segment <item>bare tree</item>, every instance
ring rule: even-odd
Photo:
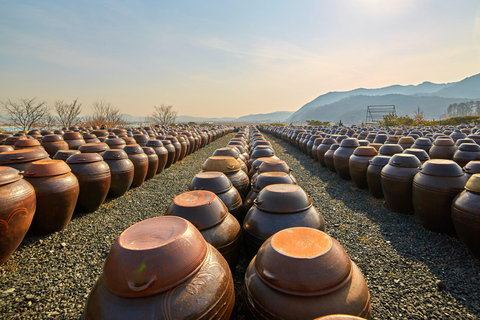
[[[36,98],[31,99],[19,99],[19,103],[12,102],[9,98],[6,102],[2,102],[2,107],[6,112],[9,123],[20,128],[24,131],[28,131],[42,123],[44,119],[49,113],[49,108],[44,101],[42,102],[35,102]]]
[[[57,114],[57,122],[62,126],[68,128],[73,125],[77,124],[80,120],[79,116],[81,112],[81,108],[82,104],[78,103],[78,99],[76,99],[71,103],[67,103],[62,100],[56,101],[54,104],[54,108]]]
[[[421,123],[425,122],[424,112],[422,111],[421,110],[419,106],[418,106],[416,111],[413,114],[413,119],[415,120],[417,124],[423,124]]]
[[[115,127],[125,124],[120,113],[120,110],[111,103],[104,100],[98,100],[94,101],[91,107],[93,115],[86,117],[85,122],[92,126],[98,126]]]
[[[47,114],[42,120],[42,122],[37,125],[37,126],[42,128],[46,130],[50,130],[53,129],[58,126],[57,117],[54,116],[50,114]]]
[[[171,105],[165,105],[163,104],[159,106],[154,106],[154,112],[148,116],[148,119],[151,124],[170,125],[168,124],[174,123],[177,116],[177,111],[173,110],[173,106]]]

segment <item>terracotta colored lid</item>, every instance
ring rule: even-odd
[[[133,145],[128,145],[124,146],[123,150],[128,154],[137,154],[144,153],[144,152],[141,146],[137,144],[131,144]]]
[[[104,151],[102,154],[102,156],[104,160],[115,160],[128,159],[128,156],[124,150],[120,149],[111,149]]]
[[[132,138],[134,137],[127,137],[129,136],[121,138],[124,140],[127,145],[133,145],[137,144],[136,140],[134,139]]]
[[[28,166],[23,175],[27,177],[41,177],[62,175],[71,171],[70,167],[64,161],[60,160],[40,160],[32,162],[30,166]]]
[[[196,175],[191,182],[189,186],[189,190],[207,190],[217,194],[223,193],[229,190],[233,187],[232,183],[224,173],[215,171],[204,171],[206,172],[201,172]]]
[[[459,145],[458,150],[463,151],[476,152],[480,152],[480,145],[479,145],[475,143],[463,143]]]
[[[469,179],[466,184],[465,189],[476,193],[480,193],[480,174],[473,174]]]
[[[64,161],[68,159],[67,158],[74,154],[77,154],[82,153],[78,150],[58,150],[53,158],[53,159],[62,160]]]
[[[83,153],[99,153],[109,149],[109,147],[106,143],[100,142],[92,142],[94,143],[90,143],[82,144],[78,149],[79,151]]]
[[[295,180],[291,176],[290,174],[283,172],[277,172],[266,172],[260,173],[253,183],[252,187],[255,191],[259,192],[267,186],[275,184],[296,184]]]
[[[410,154],[406,154],[400,153],[402,154],[397,154],[393,155],[388,164],[392,166],[406,168],[416,168],[421,166],[421,162],[420,161],[415,155]]]
[[[147,148],[148,147],[163,147],[163,145],[162,141],[161,141],[157,139],[152,139],[150,140],[146,143]]]
[[[11,183],[19,180],[23,178],[19,171],[13,168],[4,166],[0,166],[0,186],[3,185]]]
[[[334,290],[338,286],[343,285],[352,275],[352,264],[347,254],[343,248],[337,241],[320,230],[304,227],[293,227],[278,232],[265,241],[259,250],[254,262],[257,274],[265,284],[280,291],[296,295],[307,296],[317,295]]]
[[[63,137],[57,134],[50,134],[42,137],[42,142],[51,142],[60,141],[64,141]]]
[[[407,148],[409,149],[405,149],[403,153],[406,154],[412,154],[416,156],[421,162],[426,162],[424,161],[430,160],[430,158],[428,154],[425,150],[421,149],[411,148]]]
[[[41,146],[40,142],[36,139],[21,139],[17,140],[14,146],[18,148],[38,147]]]
[[[0,145],[0,153],[1,153],[9,151],[13,151],[14,149],[14,147],[13,146],[5,145]]]
[[[97,137],[104,137],[108,136],[109,133],[108,130],[93,130],[91,133],[95,135]]]
[[[80,153],[78,154],[74,154],[69,157],[66,161],[67,165],[68,164],[91,163],[100,161],[104,161],[101,155],[97,153]]]
[[[172,144],[170,140],[160,140],[164,146],[167,145],[171,145]]]
[[[254,201],[254,205],[260,210],[275,213],[294,213],[303,211],[309,209],[312,205],[311,200],[303,189],[299,185],[285,184],[274,184],[266,187],[262,190]]]
[[[120,138],[109,138],[103,143],[105,143],[109,146],[113,146],[111,145],[117,146],[122,145],[126,145],[126,143],[124,139]]]
[[[19,163],[31,162],[35,161],[49,158],[48,154],[45,150],[41,149],[22,149],[18,150],[10,151],[0,153],[0,165],[5,165]]]
[[[150,155],[156,155],[156,154],[155,150],[151,147],[142,147],[143,150],[145,154]]]
[[[383,166],[387,165],[389,161],[392,158],[389,156],[377,155],[371,160],[370,161],[370,165],[380,166],[384,167]]]
[[[83,138],[80,132],[65,132],[63,136],[63,139],[66,140],[83,140]]]
[[[224,173],[235,172],[239,171],[241,169],[240,164],[234,157],[226,156],[211,156],[204,162],[202,166],[202,170],[207,171],[219,171]]]
[[[421,173],[434,176],[443,176],[450,177],[463,176],[464,172],[460,166],[455,162],[451,160],[437,159],[433,159],[425,162],[421,169]]]
[[[179,195],[174,198],[172,203],[164,215],[172,215],[181,217],[189,221],[201,231],[202,230],[210,228],[222,222],[228,214],[228,209],[225,205],[213,192],[205,190],[195,190],[186,192]]]
[[[356,157],[357,156],[374,157],[375,156],[378,154],[377,151],[374,147],[368,146],[358,146],[353,153]]]

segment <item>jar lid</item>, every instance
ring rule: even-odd
[[[402,154],[397,154],[393,155],[391,159],[389,160],[388,164],[392,166],[406,168],[416,168],[421,166],[421,162],[420,161],[415,155],[410,154],[406,154],[400,153]]]
[[[128,159],[128,156],[124,150],[120,149],[111,149],[104,151],[102,154],[103,159],[106,160],[117,160]]]
[[[454,146],[455,144],[455,142],[449,137],[438,137],[433,143],[434,145],[439,146]]]
[[[28,166],[23,174],[26,177],[40,177],[55,176],[65,174],[71,171],[70,167],[64,161],[60,160],[40,160],[33,162]]]
[[[412,136],[408,136],[404,137],[401,137],[398,142],[400,144],[410,144],[408,143],[412,144],[416,141],[415,140]]]
[[[42,141],[43,142],[51,142],[60,141],[64,141],[63,137],[57,134],[50,134],[43,136]]]
[[[83,138],[80,132],[65,132],[63,136],[63,139],[66,140],[83,140]]]
[[[147,148],[148,147],[163,147],[163,145],[162,141],[161,141],[157,139],[152,139],[150,140],[146,143]]]
[[[259,192],[267,186],[277,184],[296,184],[295,180],[294,180],[290,174],[283,172],[278,172],[274,171],[272,172],[266,172],[260,173],[253,183],[252,187],[255,191]]]
[[[241,169],[240,164],[234,157],[228,156],[211,156],[203,163],[202,168],[203,171],[219,171],[224,173],[235,172],[239,171]]]
[[[360,146],[356,148],[353,153],[356,156],[366,156],[372,157],[377,155],[378,154],[376,149],[374,147],[368,146]]]
[[[337,150],[340,146],[340,144],[336,143],[335,143],[331,145],[329,149],[330,150],[335,151],[333,150]]]
[[[137,154],[144,153],[143,149],[142,148],[139,144],[130,144],[132,145],[128,145],[124,146],[123,150],[128,154]]]
[[[74,154],[77,154],[82,153],[78,150],[58,150],[54,156],[53,159],[60,160],[66,161],[68,158],[69,157]]]
[[[465,189],[476,193],[480,193],[480,174],[473,174],[469,179],[466,184]]]
[[[450,177],[463,176],[464,173],[461,167],[455,162],[451,160],[439,159],[433,159],[425,162],[421,169],[421,173],[434,176],[441,176]]]
[[[216,171],[204,171],[206,172],[201,172],[195,175],[191,182],[189,186],[189,190],[207,190],[213,192],[217,194],[223,193],[229,190],[233,187],[232,183],[224,173]]]
[[[77,153],[79,154],[74,154],[69,157],[66,161],[67,165],[68,164],[91,163],[100,161],[104,161],[101,155],[97,153]]]
[[[142,147],[143,150],[145,154],[150,155],[155,155],[153,154],[157,155],[156,154],[155,150],[151,147]]]
[[[342,140],[340,146],[343,147],[355,148],[359,146],[358,140],[355,138],[346,138]]]
[[[323,139],[323,140],[321,144],[330,145],[335,144],[336,142],[336,140],[332,138],[327,138]]]
[[[17,140],[14,146],[18,148],[38,147],[41,146],[40,142],[36,139],[21,139]]]
[[[171,145],[172,144],[170,140],[160,140],[164,146],[167,145]]]
[[[270,157],[275,155],[275,153],[271,147],[267,146],[256,146],[251,155],[251,158]]]
[[[0,153],[0,165],[6,165],[20,163],[31,162],[35,161],[49,158],[48,153],[43,149],[18,149],[20,150],[9,151]]]
[[[303,189],[299,185],[285,184],[273,184],[275,185],[270,185],[262,189],[254,201],[254,205],[260,210],[275,213],[294,213],[304,211],[308,209],[312,206],[311,200]]]
[[[4,166],[0,166],[0,186],[8,184],[19,180],[23,178],[19,171],[13,168]]]
[[[421,146],[431,146],[432,144],[431,140],[428,138],[418,138],[417,140],[416,138],[414,145]]]
[[[412,154],[416,156],[421,162],[426,162],[424,161],[430,160],[430,158],[428,154],[425,150],[421,149],[411,148],[407,148],[409,149],[405,149],[403,153],[406,154]]]
[[[391,158],[390,156],[378,155],[371,159],[370,161],[370,165],[383,166],[387,165],[389,161]]]
[[[379,149],[379,154],[384,155],[392,155],[401,153],[404,151],[403,147],[398,144],[384,144],[386,145],[382,145]]]
[[[99,153],[104,152],[104,151],[109,149],[109,147],[106,143],[100,142],[94,142],[90,143],[82,144],[83,145],[79,146],[78,150],[83,153]]]
[[[13,146],[7,145],[0,145],[0,153],[7,152],[7,151],[11,151],[15,150]]]
[[[458,150],[462,151],[475,152],[479,152],[480,150],[480,145],[479,145],[475,143],[463,143],[459,145]]]
[[[257,171],[260,173],[265,172],[283,172],[288,173],[292,171],[285,161],[277,159],[271,158],[266,158],[258,167]]]
[[[186,192],[179,195],[174,198],[172,203],[165,213],[165,216],[179,216],[191,222],[197,229],[202,230],[210,228],[222,222],[228,214],[228,209],[225,205],[213,192],[205,190],[195,190]]]
[[[126,145],[126,143],[124,139],[120,138],[109,138],[103,142],[109,146],[113,146]]]

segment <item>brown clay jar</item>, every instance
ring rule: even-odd
[[[468,179],[474,174],[480,173],[480,160],[474,160],[476,161],[471,161],[466,164],[463,168],[463,170],[465,173],[465,175],[467,178]]]
[[[454,199],[464,188],[467,180],[461,167],[451,160],[434,159],[424,163],[420,171],[415,177],[413,181],[413,205],[421,223],[428,230],[441,233],[453,233],[455,232],[451,217],[451,207]]]
[[[191,222],[201,233],[205,240],[217,249],[229,264],[230,268],[234,269],[238,262],[240,250],[240,236],[241,226],[234,216],[228,212],[228,208],[225,205],[213,192],[205,190],[197,190],[183,193],[175,197],[172,203],[165,213],[165,216],[173,215],[181,217]]]
[[[347,138],[341,141],[340,147],[334,152],[334,163],[335,169],[341,178],[347,180],[351,180],[351,177],[349,169],[349,159],[359,145],[357,138]]]
[[[326,165],[327,168],[332,172],[336,172],[336,169],[334,163],[334,153],[340,146],[341,145],[336,143],[331,145],[329,150],[324,154],[324,161]]]
[[[407,149],[411,147],[415,143],[415,139],[414,138],[410,136],[405,136],[407,137],[401,137],[398,142],[398,146],[399,144],[403,149]]]
[[[87,143],[82,145],[77,149],[82,153],[96,153],[101,154],[105,151],[111,148],[105,143],[101,142],[96,142],[94,143]]]
[[[24,172],[33,161],[42,160],[46,160],[50,159],[48,154],[45,150],[39,149],[20,149],[22,150],[17,150],[0,153],[0,166],[8,166],[16,169]]]
[[[445,159],[452,160],[454,154],[457,150],[455,143],[451,138],[447,137],[438,137],[434,142],[432,147],[430,148],[429,155],[431,159]]]
[[[0,201],[2,204],[0,207],[0,264],[6,262],[21,243],[31,224],[36,208],[36,195],[33,186],[23,178],[19,171],[13,168],[9,167],[0,166]]]
[[[159,161],[158,157],[153,148],[149,147],[142,147],[142,148],[144,152],[148,157],[148,169],[147,174],[144,180],[148,180],[153,178],[157,172]]]
[[[69,145],[69,149],[73,150],[77,150],[81,145],[85,144],[85,141],[82,136],[79,132],[65,132],[63,136],[64,141]]]
[[[165,140],[169,140],[175,149],[175,156],[173,160],[173,163],[174,165],[177,161],[178,162],[182,152],[182,147],[177,138],[171,135],[167,135],[165,138]]]
[[[276,159],[268,158],[260,164],[256,173],[252,176],[251,181],[252,185],[254,183],[257,178],[259,174],[267,172],[283,172],[289,174],[290,178],[296,183],[296,179],[295,178],[291,173],[292,170],[285,161]]]
[[[177,142],[180,143],[181,149],[180,155],[178,161],[184,160],[183,159],[187,154],[188,149],[188,145],[186,140],[182,135],[181,137],[180,135],[175,138],[179,141]]]
[[[426,138],[419,138],[417,139],[416,139],[414,144],[410,147],[416,149],[422,149],[426,151],[428,153],[432,146],[432,143],[430,139]]]
[[[249,265],[245,274],[244,288],[245,292],[245,307],[251,317],[257,319],[313,319],[320,316],[342,313],[358,316],[369,319],[371,314],[370,297],[366,282],[360,270],[350,258],[339,243],[325,233],[317,229],[301,227],[283,229],[267,239]]]
[[[296,181],[288,174],[284,172],[277,172],[264,172],[260,173],[252,183],[251,189],[246,197],[244,202],[244,206],[247,211],[253,206],[253,203],[262,189],[269,185],[276,184],[296,184]]]
[[[379,149],[378,151],[379,155],[386,156],[393,156],[393,155],[402,153],[404,150],[400,145],[396,144],[390,144],[386,145],[382,145]]]
[[[127,153],[128,157],[134,165],[134,178],[130,188],[138,187],[142,185],[146,177],[148,170],[148,156],[144,152],[141,146],[137,144],[132,145],[128,145],[124,147],[124,151]]]
[[[152,139],[147,142],[146,146],[149,147],[153,148],[159,160],[157,170],[157,174],[162,172],[165,168],[168,160],[168,150],[166,149],[161,141],[156,139]]]
[[[68,158],[69,157],[74,154],[77,154],[82,153],[78,150],[59,150],[52,159],[66,161]]]
[[[69,146],[67,142],[65,142],[61,135],[51,134],[47,135],[42,138],[41,144],[45,149],[49,155],[49,156],[53,158],[57,152],[57,151],[62,150],[69,150]]]
[[[479,145],[475,143],[464,143],[459,146],[458,145],[458,150],[454,153],[453,157],[453,161],[455,161],[459,166],[463,168],[467,163],[471,161],[480,160],[480,145]]]
[[[356,186],[361,189],[368,189],[367,176],[367,170],[371,160],[377,155],[377,151],[374,147],[366,146],[360,146],[355,149],[354,153],[350,156],[349,161],[349,169],[350,175]]]
[[[392,211],[405,214],[413,213],[414,210],[412,196],[412,183],[415,175],[419,172],[421,164],[420,160],[416,156],[409,154],[396,154],[391,158],[386,166],[381,170],[381,182],[386,204]]]
[[[15,143],[14,148],[15,150],[28,149],[40,149],[44,150],[39,141],[39,140],[32,138],[34,139],[20,139]]]
[[[324,139],[323,137],[319,137],[314,140],[314,143],[311,152],[312,153],[311,157],[316,161],[318,161],[318,149],[319,147],[322,143]]]
[[[161,141],[163,145],[167,150],[168,154],[167,159],[167,161],[165,165],[165,169],[170,167],[174,162],[176,154],[176,150],[170,140],[161,140]]]
[[[37,200],[36,211],[30,229],[37,234],[48,234],[63,230],[69,223],[73,214],[78,198],[80,189],[78,180],[71,172],[70,168],[63,160],[41,160],[33,162],[24,173],[25,180],[29,182],[34,187]]]
[[[123,195],[127,192],[131,185],[133,181],[134,175],[134,166],[125,151],[118,149],[111,149],[106,151],[101,155],[109,167],[111,174],[111,183],[110,188],[107,195],[108,198],[115,198],[119,197]]]
[[[454,200],[452,204],[452,220],[456,231],[460,239],[467,247],[476,259],[480,260],[480,178],[480,174],[474,174],[468,181],[465,186],[465,190],[460,193]]]
[[[123,148],[126,144],[125,140],[121,138],[110,138],[106,140],[105,139],[105,143],[109,146],[110,149],[123,149]]]
[[[317,158],[319,162],[322,167],[327,167],[324,156],[326,152],[330,149],[331,145],[336,143],[334,139],[330,138],[325,138],[317,149]]]
[[[431,159],[430,158],[428,154],[425,150],[421,149],[407,148],[409,149],[405,149],[403,153],[406,154],[410,154],[414,155],[419,159],[422,164],[427,161]]]
[[[102,156],[96,153],[75,154],[69,157],[66,162],[70,167],[73,174],[77,177],[80,187],[80,191],[75,211],[80,212],[94,212],[102,205],[109,191],[111,182],[111,175],[109,167],[103,160]]]
[[[249,185],[250,181],[246,173],[242,171],[240,165],[236,159],[232,157],[228,156],[211,156],[206,160],[202,166],[202,171],[217,171],[222,172],[228,177],[232,184],[238,191],[242,197],[246,196],[249,190]]]
[[[234,149],[229,147],[224,147],[226,148],[220,148],[215,150],[213,154],[213,156],[230,156],[235,158],[239,163],[242,170],[248,175],[249,171],[247,167],[246,162],[243,156],[241,157],[239,152],[238,151]]]

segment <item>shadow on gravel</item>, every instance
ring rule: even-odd
[[[302,167],[312,175],[317,177],[326,183],[325,192],[337,203],[344,205],[350,210],[361,213],[378,227],[384,239],[400,255],[406,259],[418,262],[425,265],[438,280],[434,285],[436,292],[448,292],[471,313],[480,316],[480,261],[475,260],[458,238],[425,230],[415,216],[396,213],[385,207],[383,199],[376,199],[369,194],[367,190],[358,189],[352,181],[344,180],[319,164],[307,155],[282,140],[268,135],[269,138],[273,140],[284,148],[284,152],[296,158]],[[364,228],[369,227],[360,221],[346,221],[350,228]],[[333,227],[327,225],[327,230]]]

